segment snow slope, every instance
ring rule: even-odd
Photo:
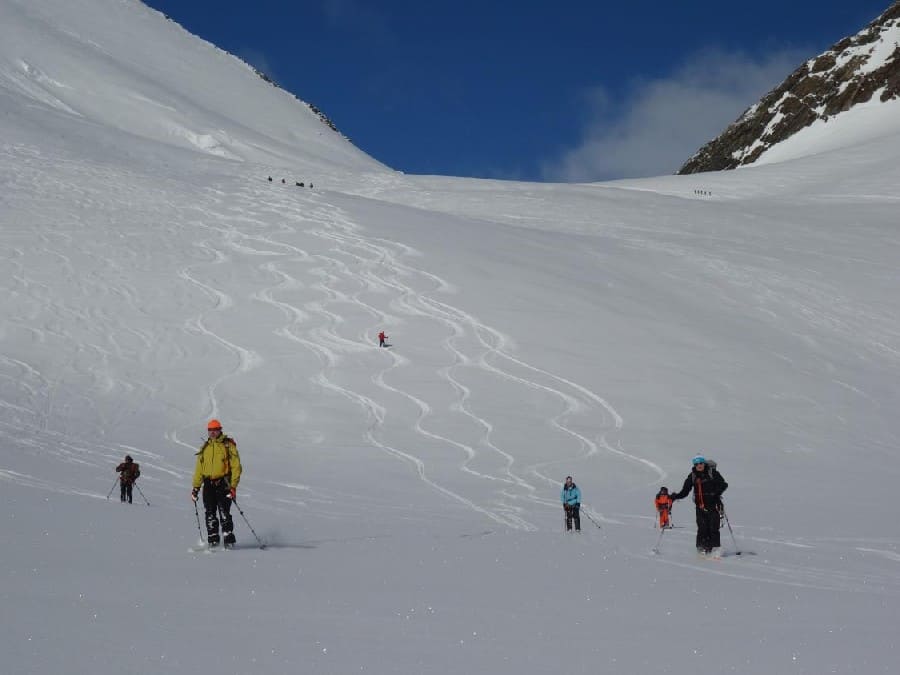
[[[900,99],[882,102],[876,96],[872,100],[863,104],[859,104],[829,120],[819,120],[765,151],[754,164],[758,166],[804,157],[824,152],[849,148],[886,138],[895,137],[900,126]]]
[[[258,126],[252,97],[240,95],[224,121],[205,81],[286,97],[231,60],[135,2],[1,2],[0,41],[6,84],[0,86],[0,462],[5,544],[0,550],[0,639],[5,673],[547,673],[891,673],[896,671],[900,549],[890,497],[898,479],[900,340],[897,138],[736,172],[588,185],[543,185],[400,175],[386,170],[311,118],[293,140],[274,123]],[[237,438],[245,468],[238,503],[267,549],[262,551],[242,515],[234,513],[239,547],[231,552],[195,553],[199,527],[188,497],[194,454],[213,415]],[[724,560],[696,559],[690,504],[679,503],[656,556],[651,501],[660,484],[678,488],[698,450],[716,458],[731,486],[725,498],[734,535],[723,529]],[[162,132],[174,114],[155,104],[132,110],[122,91],[160,101],[187,100],[179,123],[192,130],[232,129],[221,154]],[[559,485],[570,472],[584,491],[586,517],[580,537],[562,533]],[[134,506],[117,503],[113,469],[127,452],[143,467]],[[53,85],[10,84],[17,57],[74,92],[47,100]],[[304,119],[306,108],[287,96],[281,120]],[[313,190],[265,180],[272,173],[317,183]],[[90,82],[107,93],[93,109],[79,92]],[[384,328],[393,347],[379,350],[374,336]],[[172,79],[160,58],[185,65]],[[88,30],[107,56],[84,47]],[[30,38],[12,46],[25,25]]]
[[[50,113],[99,125],[107,138],[111,130],[214,157],[302,169],[312,163],[343,169],[375,170],[384,168],[325,125],[310,109],[288,93],[259,78],[248,65],[188,33],[160,13],[132,0],[4,0],[0,5],[0,95],[40,119],[32,121],[52,134],[58,123],[42,121]],[[124,137],[117,142],[126,146],[132,139]]]

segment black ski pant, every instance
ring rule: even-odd
[[[120,501],[125,502],[132,503],[132,499],[133,483],[120,479]]]
[[[574,520],[574,526],[576,531],[580,531],[580,504],[575,504],[571,505],[565,505],[566,523],[566,530],[568,531],[572,530],[572,525]]]
[[[208,543],[216,545],[220,542],[219,529],[221,515],[221,524],[226,544],[234,543],[235,539],[233,532],[233,521],[230,513],[231,501],[229,494],[230,488],[227,480],[224,478],[216,480],[205,479],[203,483],[202,492],[208,538]]]
[[[696,541],[696,548],[705,550],[720,547],[720,514],[717,507],[703,508],[696,506],[696,513],[697,530]]]

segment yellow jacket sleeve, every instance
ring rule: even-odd
[[[242,468],[240,458],[236,444],[233,442],[227,445],[229,455],[230,475],[230,486],[233,488],[237,488],[242,472]]]
[[[192,487],[196,489],[201,487],[203,478],[202,471],[202,460],[203,448],[196,455],[197,459],[196,460],[195,468],[192,480]]]

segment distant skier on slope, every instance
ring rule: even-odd
[[[658,516],[658,527],[662,529],[671,527],[671,510],[673,502],[667,487],[661,487],[655,498],[654,503]]]
[[[576,533],[580,531],[580,510],[581,494],[580,490],[574,482],[572,476],[567,476],[561,492],[561,500],[564,507],[566,528],[567,532],[572,530],[573,520]]]
[[[379,343],[379,347],[383,347],[387,346],[386,339],[387,341],[388,337],[383,330],[378,335]]]
[[[119,473],[120,493],[120,502],[125,502],[132,503],[132,495],[134,483],[140,475],[139,464],[134,462],[130,455],[126,455],[123,463],[121,463],[116,467],[115,471]]]
[[[208,439],[197,453],[196,465],[193,476],[191,498],[196,504],[201,488],[203,500],[209,547],[217,547],[220,541],[218,516],[220,516],[225,548],[231,548],[235,543],[232,518],[230,512],[232,501],[236,499],[236,491],[242,472],[240,459],[235,441],[222,433],[221,423],[213,418],[208,424]]]
[[[720,529],[721,497],[728,485],[716,468],[707,464],[705,457],[697,454],[692,460],[692,471],[685,480],[683,487],[680,491],[671,495],[672,500],[684,499],[693,489],[697,525],[696,546],[699,554],[717,557],[721,556]]]

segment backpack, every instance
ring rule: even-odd
[[[134,462],[122,463],[117,469],[121,467],[120,471],[122,479],[130,483],[134,482],[140,475],[139,464]]]

